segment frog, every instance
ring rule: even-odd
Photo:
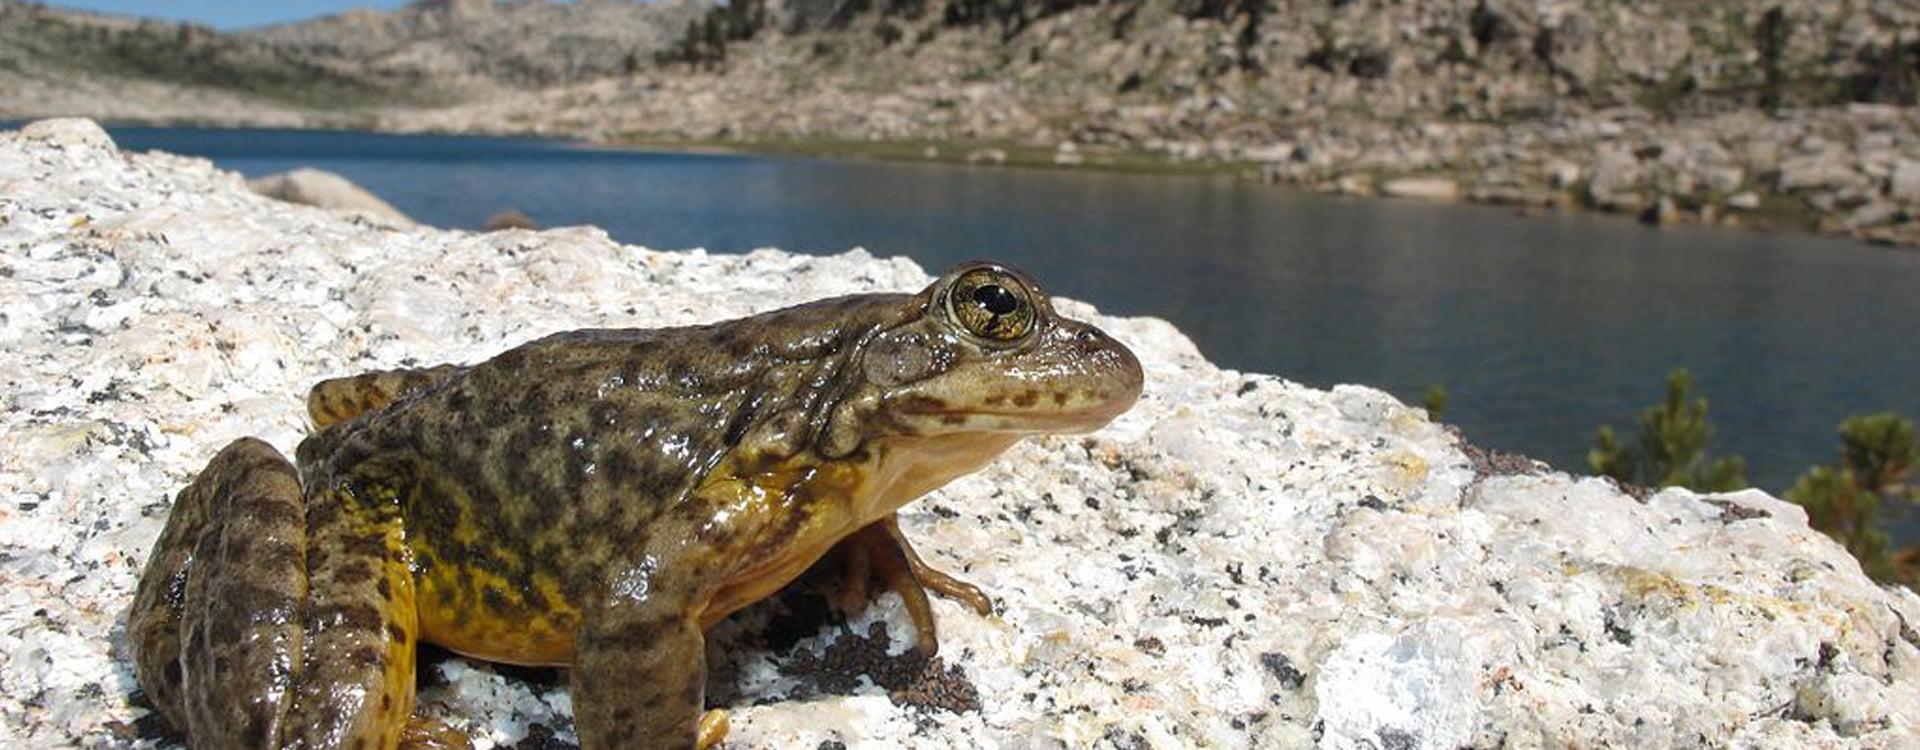
[[[679,327],[574,330],[537,338],[481,362],[378,371],[321,381],[306,397],[312,428],[288,458],[262,439],[242,438],[221,449],[176,497],[136,588],[127,626],[137,680],[156,711],[196,749],[293,748],[356,750],[471,746],[450,724],[415,715],[416,648],[429,643],[467,657],[508,664],[565,667],[575,732],[582,750],[709,748],[726,737],[727,714],[705,706],[705,632],[730,615],[777,592],[824,558],[846,569],[841,596],[851,603],[885,589],[898,593],[922,653],[939,651],[930,592],[987,617],[996,605],[982,589],[927,563],[903,534],[898,512],[906,504],[981,468],[1029,435],[1089,433],[1106,425],[1138,401],[1145,377],[1131,349],[1093,325],[1065,317],[1033,278],[1003,263],[960,263],[917,293],[869,293],[825,299],[729,321]]]

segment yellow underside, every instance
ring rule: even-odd
[[[849,534],[896,511],[900,506],[987,463],[1020,437],[1014,433],[972,433],[928,438],[887,438],[870,442],[865,461],[812,463],[793,459],[749,470],[732,457],[722,463],[694,493],[716,511],[709,524],[724,524],[736,533],[725,537],[728,543],[707,552],[726,560],[755,559],[755,564],[731,570],[713,589],[708,601],[692,603],[703,630],[786,586]],[[532,666],[567,666],[571,661],[581,613],[563,597],[557,580],[535,577],[550,611],[535,613],[524,608],[524,599],[506,579],[479,569],[436,564],[417,583],[420,638],[462,654],[491,661]],[[511,604],[512,617],[500,618],[465,592],[491,590]],[[796,534],[784,538],[786,514],[805,511],[808,517]],[[455,537],[479,534],[479,530],[462,525]],[[431,546],[414,551],[431,558]]]
[[[703,629],[779,591],[850,534],[895,512],[898,508],[961,475],[975,471],[1017,441],[1020,435],[1004,433],[968,433],[925,438],[899,436],[869,442],[866,462],[834,462],[813,466],[790,461],[772,469],[746,474],[716,472],[701,492],[714,492],[735,500],[745,510],[767,514],[763,527],[776,528],[779,514],[804,501],[809,518],[798,534],[765,557],[757,564],[738,571],[724,579],[702,612]]]

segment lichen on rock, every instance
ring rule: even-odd
[[[1141,404],[1096,435],[1042,438],[906,508],[902,523],[924,553],[994,593],[1002,608],[989,618],[940,600],[941,662],[913,663],[911,626],[893,595],[845,622],[801,586],[714,629],[710,693],[734,712],[730,747],[1149,748],[1612,746],[1898,747],[1920,742],[1920,596],[1874,584],[1795,507],[1753,490],[1708,498],[1672,489],[1639,501],[1609,484],[1488,458],[1414,409],[1368,387],[1313,389],[1275,377],[1221,371],[1165,321],[1102,316],[1085,304],[1061,300],[1070,315],[1090,318],[1137,350],[1149,376]],[[0,135],[0,366],[8,385],[0,457],[0,740],[9,746],[150,746],[167,742],[138,703],[123,630],[131,590],[175,491],[227,440],[253,434],[289,450],[305,429],[299,395],[319,378],[373,368],[480,358],[552,330],[590,326],[656,326],[717,320],[832,294],[920,288],[930,277],[911,262],[853,252],[822,258],[768,250],[740,256],[621,247],[593,228],[484,234],[376,225],[328,210],[272,203],[201,159],[123,153],[91,122],[54,120]],[[443,656],[430,666],[422,705],[471,732],[481,747],[558,744],[572,740],[564,679]]]

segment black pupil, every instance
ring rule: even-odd
[[[972,294],[973,299],[987,310],[996,316],[1010,314],[1018,308],[1018,300],[1008,289],[996,284],[989,284],[975,288]]]

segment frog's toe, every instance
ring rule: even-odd
[[[992,614],[994,607],[993,599],[979,587],[942,571],[929,567],[915,559],[915,576],[926,589],[947,598],[955,600],[971,608],[978,614],[984,617]]]
[[[401,736],[398,750],[472,750],[472,742],[465,733],[438,719],[415,715],[409,721]]]
[[[712,709],[706,711],[698,720],[695,750],[707,750],[717,745],[724,740],[729,730],[729,717],[725,711],[718,709]]]

